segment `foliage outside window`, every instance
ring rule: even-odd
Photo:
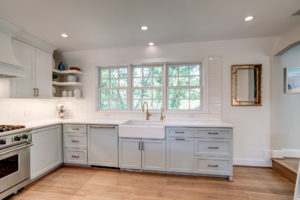
[[[163,107],[163,66],[134,66],[132,69],[132,106],[133,110],[140,110],[143,102],[147,102],[149,107],[149,109],[158,110]]]
[[[167,98],[168,106],[168,110],[201,110],[201,69],[200,65],[191,65],[167,65],[168,83],[167,89],[168,93]]]
[[[128,77],[128,71],[127,67],[111,67],[107,68],[100,68],[100,109],[103,110],[128,110],[127,99]]]

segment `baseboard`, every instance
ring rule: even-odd
[[[233,164],[236,165],[245,166],[262,167],[270,167],[271,165],[271,160],[267,159],[266,160],[262,159],[246,159],[240,158],[236,158],[233,160]]]
[[[286,157],[295,158],[300,158],[300,149],[282,149],[280,150],[273,150],[272,153],[272,158],[282,158]]]

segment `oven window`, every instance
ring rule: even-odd
[[[18,155],[16,155],[0,160],[0,179],[18,171]]]

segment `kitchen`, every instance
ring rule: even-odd
[[[284,74],[282,68],[299,66],[299,16],[296,11],[300,8],[299,2],[295,0],[282,1],[276,0],[245,2],[234,0],[230,3],[199,1],[178,1],[174,6],[170,0],[164,2],[130,1],[47,1],[27,0],[22,2],[5,0],[0,3],[0,90],[0,145],[1,177],[0,198],[17,199],[231,199],[296,199],[297,193],[296,184],[297,172],[290,178],[285,176],[285,172],[276,170],[279,162],[291,159],[299,163],[297,136],[297,113],[295,113],[297,94],[287,94],[284,90]],[[229,15],[236,8],[241,11]],[[208,18],[216,25],[208,25]],[[265,11],[270,8],[270,17]]]

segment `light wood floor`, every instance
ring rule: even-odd
[[[232,182],[222,178],[214,178],[174,175],[166,175],[147,173],[130,172],[107,169],[72,167],[63,167],[56,170],[45,177],[28,186],[15,196],[12,197],[8,200],[80,200],[84,199],[89,200],[255,200],[292,200],[293,196],[294,184],[269,168],[234,167],[234,181]]]

